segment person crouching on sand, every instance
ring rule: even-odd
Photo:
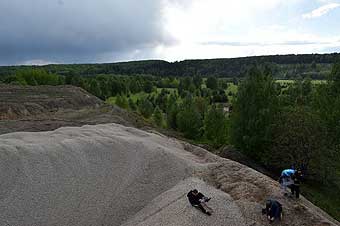
[[[205,204],[212,198],[209,198],[203,195],[202,193],[198,192],[198,190],[194,189],[195,190],[191,190],[187,195],[189,201],[191,205],[199,209],[204,213],[210,216],[212,212],[206,209],[211,209]]]

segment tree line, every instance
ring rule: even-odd
[[[339,58],[340,54],[334,53],[332,54],[320,54],[284,55],[262,56],[222,59],[191,60],[187,60],[176,62],[170,62],[158,60],[136,61],[118,63],[96,64],[81,64],[34,66],[12,66],[0,67],[0,76],[10,75],[15,74],[18,70],[29,69],[42,69],[50,73],[67,76],[73,75],[86,76],[94,76],[100,74],[143,75],[164,76],[201,76],[206,77],[210,76],[236,78],[244,77],[249,68],[255,64],[267,64],[274,72],[275,78],[296,78],[296,75],[307,77],[311,77],[315,79],[325,79],[330,72],[331,66]]]
[[[240,84],[237,96],[233,104],[233,113],[231,117],[231,142],[243,152],[267,166],[281,169],[286,166],[294,165],[308,171],[309,175],[313,175],[313,179],[323,183],[333,182],[337,176],[337,170],[339,170],[340,139],[340,65],[336,64],[333,68],[331,75],[326,82],[314,85],[310,79],[296,81],[284,89],[274,81],[270,71],[262,71],[256,68],[251,70],[246,80]]]

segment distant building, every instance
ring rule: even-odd
[[[229,114],[230,113],[232,112],[232,105],[229,103],[223,103],[222,106],[224,112]]]

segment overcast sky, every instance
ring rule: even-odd
[[[67,63],[94,63],[149,59],[161,59],[172,61],[187,59],[218,58],[248,56],[255,55],[340,52],[340,0],[182,0],[0,0],[0,65],[28,64]]]

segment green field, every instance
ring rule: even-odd
[[[229,97],[231,101],[236,94],[238,89],[238,85],[233,84],[235,83],[230,82],[229,84],[228,82],[228,87],[225,91],[227,95],[231,93],[233,95]],[[140,92],[140,93],[133,94],[129,94],[129,96],[128,97],[132,99],[135,102],[148,96],[149,94],[144,92]],[[167,90],[171,92],[177,92],[177,89],[175,88],[157,88],[156,91],[151,93],[151,95],[158,95],[163,89]],[[292,80],[276,80],[277,83],[284,84],[292,84],[296,81]],[[111,104],[115,104],[116,97],[111,97],[106,100],[106,103]],[[316,84],[315,85],[324,83],[327,81],[323,80],[312,80],[312,84]],[[201,87],[206,89],[206,85],[203,83]],[[203,79],[203,81],[206,81],[206,79]]]
[[[284,84],[291,84],[295,82],[295,80],[276,80],[277,83]],[[326,82],[326,80],[312,80],[312,84],[321,84]]]

